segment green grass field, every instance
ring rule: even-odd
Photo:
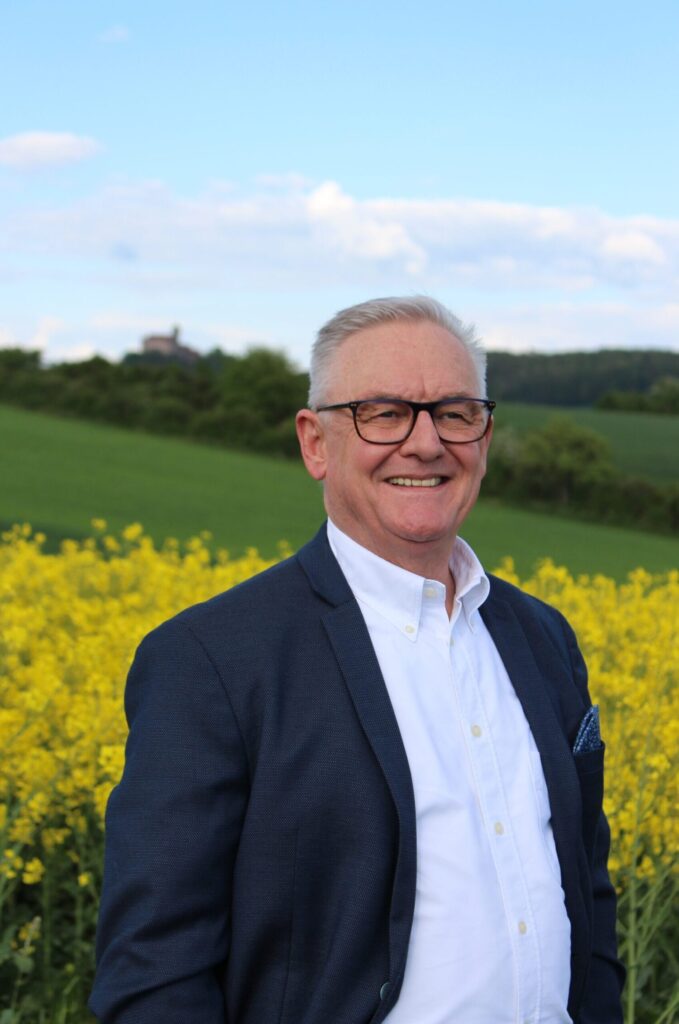
[[[609,441],[616,466],[622,471],[633,476],[644,476],[659,482],[679,480],[679,417],[655,414],[607,411],[588,408],[558,408],[550,406],[509,403],[500,403],[495,416],[497,426],[510,425],[520,433],[539,428],[556,415],[567,416],[579,425],[595,431]]]
[[[236,554],[253,545],[267,555],[275,553],[277,541],[285,539],[296,548],[313,534],[324,518],[321,491],[299,464],[243,454],[0,406],[0,435],[3,440],[0,458],[0,523],[28,522],[47,533],[52,546],[61,538],[87,535],[92,517],[104,517],[113,531],[138,521],[157,542],[170,535],[184,539],[205,529],[211,531],[217,543]],[[656,572],[679,567],[679,541],[646,533],[602,526],[504,507],[493,502],[480,502],[462,531],[490,569],[505,555],[513,556],[522,575],[528,573],[537,559],[548,556],[576,572],[603,572],[618,578],[639,565]]]

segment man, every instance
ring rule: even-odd
[[[476,556],[456,535],[478,496],[492,431],[492,403],[485,399],[483,354],[469,331],[433,299],[381,299],[342,311],[321,330],[312,357],[310,407],[297,414],[298,435],[306,468],[323,485],[329,524],[292,559],[161,626],[142,642],[129,677],[126,699],[130,730],[124,775],[108,804],[105,878],[98,942],[98,974],[90,1006],[105,1024],[374,1024],[388,1018],[390,1024],[618,1024],[622,973],[615,951],[615,900],[606,869],[609,833],[601,810],[603,751],[586,687],[586,672],[571,630],[558,612],[483,572]]]

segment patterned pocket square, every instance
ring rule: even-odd
[[[596,750],[602,747],[599,724],[599,709],[598,705],[594,705],[588,709],[583,718],[577,733],[573,747],[573,754],[579,754]]]

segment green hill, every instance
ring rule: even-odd
[[[629,475],[646,477],[659,482],[669,482],[679,479],[679,417],[647,413],[607,411],[588,408],[560,407],[507,402],[498,403],[495,416],[497,428],[508,424],[521,433],[539,428],[555,416],[567,416],[579,425],[594,431],[607,439],[610,444],[614,461],[618,469]]]
[[[296,547],[309,538],[323,520],[322,493],[300,464],[260,457],[0,406],[0,430],[3,441],[0,463],[0,521],[4,527],[14,522],[28,522],[47,533],[52,546],[61,538],[87,535],[91,518],[104,517],[113,531],[138,521],[157,542],[170,535],[184,539],[203,530],[211,531],[217,544],[237,553],[252,545],[266,554],[275,553],[277,541],[284,539]],[[549,556],[576,572],[603,572],[618,578],[639,565],[656,572],[679,566],[679,540],[506,508],[493,502],[480,502],[463,532],[488,567],[496,566],[503,556],[512,554],[521,573],[527,573],[538,558]]]

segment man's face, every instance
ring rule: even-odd
[[[326,511],[337,526],[359,543],[385,559],[407,567],[414,561],[448,559],[458,529],[474,504],[485,469],[490,430],[481,441],[465,444],[444,443],[439,439],[429,414],[421,411],[411,434],[404,443],[384,446],[367,443],[357,436],[350,409],[315,413],[304,410],[298,414],[298,432],[305,463],[313,478],[324,481]],[[401,321],[368,328],[347,338],[336,351],[331,368],[331,384],[322,404],[331,404],[375,397],[395,397],[425,402],[458,395],[480,398],[475,368],[463,344],[445,329],[428,321],[414,322]],[[402,480],[435,481],[434,486],[405,486]]]

